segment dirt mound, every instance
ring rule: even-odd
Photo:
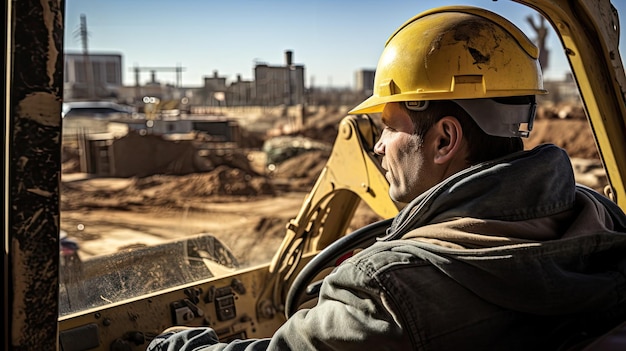
[[[168,207],[179,207],[190,206],[190,202],[202,203],[208,197],[213,197],[210,201],[215,202],[224,201],[219,197],[227,197],[229,201],[237,201],[237,197],[244,199],[252,196],[275,195],[275,190],[268,178],[240,169],[221,165],[211,172],[182,175],[156,175],[140,178],[106,178],[82,180],[62,183],[61,188],[61,210],[73,210],[95,208],[105,208],[129,210],[136,210],[153,206]]]
[[[289,191],[310,191],[323,169],[330,154],[330,151],[315,150],[298,155],[287,160],[279,164],[272,176],[274,180],[280,183],[287,184]]]
[[[305,137],[325,142],[331,145],[334,144],[338,131],[339,124],[342,119],[347,116],[343,111],[334,109],[329,111],[323,110],[319,111],[311,116],[307,116],[305,127],[299,134]]]
[[[207,173],[199,173],[182,176],[175,181],[167,183],[159,189],[159,193],[168,196],[175,195],[187,198],[192,197],[201,197],[217,195],[240,196],[249,196],[270,195],[274,193],[272,186],[265,177],[256,176],[241,169],[224,166],[218,166],[215,170]]]
[[[539,119],[535,121],[533,129],[529,138],[525,142],[525,147],[528,149],[540,144],[547,143],[552,143],[565,149],[570,157],[574,158],[578,158],[599,160],[599,154],[588,122],[583,119]]]

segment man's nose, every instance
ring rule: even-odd
[[[382,135],[381,137],[376,143],[374,147],[374,153],[380,156],[383,156],[385,153],[385,147],[384,145]]]

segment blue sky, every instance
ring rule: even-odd
[[[184,67],[182,82],[184,86],[201,86],[204,76],[212,76],[214,71],[233,82],[239,74],[243,80],[252,80],[255,62],[264,62],[273,65],[284,65],[284,51],[293,50],[294,63],[305,65],[306,86],[353,87],[354,73],[361,68],[374,69],[387,38],[394,30],[411,17],[434,6],[450,5],[464,3],[490,9],[503,15],[517,25],[533,40],[536,34],[525,19],[534,11],[511,1],[475,0],[465,1],[381,0],[319,0],[315,1],[281,0],[168,0],[66,0],[65,51],[80,52],[82,48],[79,32],[81,14],[86,16],[89,50],[94,53],[121,53],[123,58],[125,84],[134,84],[134,75],[131,70],[135,66]],[[561,79],[569,69],[556,35],[551,31],[547,41],[551,48],[550,67],[544,73],[545,79]],[[157,80],[166,83],[175,83],[175,73],[157,72]],[[622,15],[622,23],[626,23],[626,0],[612,0]],[[141,74],[141,81],[149,80],[149,71]]]

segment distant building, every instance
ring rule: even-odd
[[[255,85],[254,81],[245,81],[241,79],[241,75],[237,75],[237,80],[231,83],[227,91],[226,100],[228,106],[247,106],[252,104],[256,99],[256,92]]]
[[[214,70],[213,75],[214,76],[208,77],[204,76],[204,87],[209,90],[214,91],[219,91],[224,92],[226,89],[226,78],[224,77],[219,77],[218,72]]]
[[[122,55],[115,53],[93,53],[86,55],[82,53],[66,53],[64,56],[64,99],[69,101],[74,100],[116,98],[119,90],[122,85]]]
[[[220,77],[217,71],[213,71],[213,76],[207,77],[209,76],[204,76],[204,84],[201,89],[200,98],[202,102],[202,105],[209,106],[220,106],[225,105],[227,87],[226,82],[226,77]]]
[[[135,106],[143,113],[142,104],[146,99],[158,101],[160,109],[169,108],[178,105],[212,107],[247,106],[289,106],[304,105],[308,98],[305,86],[305,65],[293,64],[293,51],[285,51],[285,65],[269,65],[265,63],[257,63],[254,68],[254,80],[244,81],[239,74],[236,81],[228,84],[227,77],[221,76],[215,70],[212,76],[203,76],[203,85],[196,87],[183,87],[179,85],[180,73],[184,67],[134,67],[135,77],[135,85],[124,86],[122,74],[122,55],[114,53],[102,53],[85,55],[81,53],[66,53],[65,58],[64,83],[64,97],[65,101],[88,100],[92,101],[103,100],[110,100]],[[156,71],[175,71],[177,75],[177,85],[163,84],[156,79]],[[151,80],[143,84],[139,84],[139,74],[143,71],[151,71]]]
[[[255,79],[256,101],[256,105],[266,106],[285,105],[289,106],[305,103],[305,93],[304,66],[293,64],[293,60],[292,51],[285,51],[285,66],[270,66],[266,64],[256,64],[255,69]]]
[[[220,156],[231,150],[239,148],[242,139],[238,123],[234,120],[217,117],[198,118],[189,119],[173,118],[154,120],[122,119],[110,122],[104,127],[107,131],[97,133],[75,134],[80,149],[80,171],[98,176],[115,177],[144,177],[156,174],[186,174],[200,172],[207,172],[215,168],[216,164],[210,160],[215,156]]]
[[[372,94],[373,90],[375,71],[374,69],[362,69],[355,72],[355,91],[360,92],[370,95]]]

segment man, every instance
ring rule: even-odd
[[[616,205],[591,190],[576,186],[567,153],[554,145],[544,145],[524,152],[522,140],[532,130],[536,94],[544,94],[537,49],[513,24],[490,12],[472,7],[444,7],[422,13],[401,26],[387,42],[376,71],[374,94],[350,113],[380,113],[386,127],[375,147],[390,185],[390,197],[407,204],[392,223],[385,238],[340,264],[324,281],[316,307],[298,311],[269,339],[236,341],[221,345],[210,327],[167,332],[151,342],[150,350],[501,350],[555,349],[576,345],[575,331],[592,332],[623,320],[626,310],[626,216]]]

